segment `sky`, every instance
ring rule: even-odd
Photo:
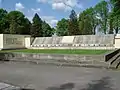
[[[70,13],[73,8],[76,12],[78,16],[79,14],[79,13],[86,9],[86,8],[93,7],[99,2],[102,0],[0,0],[0,7],[1,7],[7,10],[8,12],[13,10],[17,10],[23,12],[26,17],[31,21],[32,21],[32,19],[35,13],[38,13],[42,20],[44,20],[48,23],[53,27],[55,27],[57,22],[63,18],[69,18]]]

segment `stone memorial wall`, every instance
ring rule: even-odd
[[[37,49],[44,48],[42,49],[46,48],[53,49],[51,48],[56,49],[111,49],[120,48],[120,37],[119,33],[118,35],[111,34],[105,35],[85,35],[69,36],[64,36],[58,37],[60,36],[52,37],[39,37],[33,38],[29,35],[23,35],[7,34],[0,34],[0,50],[3,49],[11,49],[24,48]]]
[[[25,48],[25,37],[31,37],[28,35],[17,35],[5,34],[1,34],[1,38],[2,42],[0,44],[0,48],[3,49],[10,49],[21,48]]]

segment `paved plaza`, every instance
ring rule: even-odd
[[[5,63],[0,63],[0,90],[10,90],[9,88],[10,86],[8,85],[12,85],[12,87],[19,87],[24,88],[36,90],[120,90],[120,71],[118,70],[114,70],[99,69],[91,68],[65,67],[55,66],[45,65],[41,65],[26,63],[18,63],[9,62]],[[7,86],[8,88],[6,88]],[[3,88],[5,89],[2,89]]]

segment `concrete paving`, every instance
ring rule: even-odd
[[[27,63],[18,63],[9,62],[5,63],[1,63],[0,66],[0,82],[3,82],[14,86],[31,89],[40,90],[120,90],[120,71],[116,70],[117,71],[102,69],[89,68],[67,67],[62,67],[43,65],[39,65]],[[1,88],[0,90],[2,90]],[[9,88],[8,90],[10,90]]]

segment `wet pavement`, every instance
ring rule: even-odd
[[[45,65],[41,65],[26,63],[16,63],[8,62],[6,63],[1,63],[0,66],[0,82],[4,83],[3,82],[13,86],[30,89],[39,90],[120,90],[120,71],[118,70],[114,70],[99,69],[91,68],[73,67],[65,67],[55,66]],[[8,89],[1,89],[1,87],[3,87],[1,83],[0,88],[0,90],[10,90]]]

